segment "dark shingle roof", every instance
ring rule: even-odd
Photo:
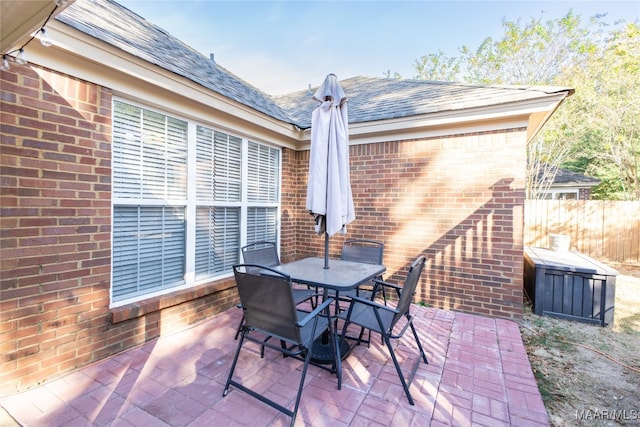
[[[311,125],[311,112],[317,105],[308,91],[304,91],[272,97],[257,89],[152,23],[111,0],[78,0],[55,18],[72,27],[159,67],[181,76],[222,95],[274,118],[307,130]],[[494,105],[540,97],[571,89],[554,87],[500,87],[417,80],[404,80],[364,77],[353,77],[340,82],[347,95],[349,108],[349,123],[356,123],[405,117],[443,111]]]
[[[547,164],[543,164],[539,170],[538,175],[538,181],[542,180],[546,176],[550,175],[554,177],[553,182],[554,185],[565,185],[586,186],[591,187],[599,184],[602,180],[576,172],[561,168],[557,168],[555,175],[550,173],[549,171],[552,167]]]
[[[282,121],[292,122],[286,113],[266,94],[241,79],[162,29],[122,6],[110,0],[77,0],[60,14],[56,19],[80,31],[114,46],[124,51],[192,81],[222,95]]]
[[[494,105],[535,98],[563,91],[570,91],[566,88],[550,87],[501,86],[486,86],[449,82],[443,82],[420,80],[402,80],[386,78],[354,77],[339,81],[348,98],[349,123],[356,123],[399,118],[436,112]],[[308,90],[274,97],[275,101],[291,116],[300,128],[309,128],[311,124],[311,112],[317,105]]]

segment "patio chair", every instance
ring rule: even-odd
[[[228,395],[230,385],[237,388],[291,417],[291,426],[294,426],[308,365],[311,358],[313,342],[327,329],[333,334],[329,308],[334,299],[326,300],[309,313],[297,310],[290,277],[270,268],[253,264],[241,264],[233,267],[245,320],[241,328],[241,335],[222,396]],[[280,352],[285,356],[295,356],[303,359],[304,363],[293,409],[291,410],[282,405],[233,379],[241,348],[247,340]],[[280,340],[280,345],[273,344],[268,341],[272,337]],[[248,374],[249,383],[254,375]],[[265,351],[261,351],[262,359]],[[334,363],[338,366],[337,358]]]
[[[372,240],[362,239],[352,239],[344,242],[342,247],[341,258],[342,260],[382,265],[383,261],[384,243]],[[352,296],[356,296],[374,301],[378,293],[382,293],[384,304],[387,304],[385,287],[381,286],[377,286],[375,282],[373,281],[362,285],[355,289],[344,292],[339,296],[342,301],[350,301]],[[361,328],[358,340],[362,340],[365,328]],[[369,330],[368,339],[367,343],[370,343],[371,337],[371,330]],[[383,276],[379,276],[375,279],[382,280]]]
[[[280,260],[277,251],[275,242],[259,241],[247,245],[241,248],[244,263],[248,263],[261,266],[272,267],[280,265]],[[307,288],[305,289],[293,288],[294,300],[298,303],[309,300],[313,309],[318,299],[314,297],[317,291]],[[236,332],[235,339],[239,336],[244,318],[243,316]],[[241,304],[238,304],[238,308],[241,308]]]
[[[341,257],[342,260],[382,265],[383,263],[384,243],[372,240],[362,239],[347,240],[343,243]],[[354,290],[345,292],[343,296],[351,297],[353,295],[368,299],[373,300],[378,292],[382,293],[384,302],[386,306],[386,292],[384,287],[379,287],[373,282],[371,283],[362,285]],[[382,275],[375,279],[382,280]]]
[[[384,286],[395,290],[398,297],[398,302],[395,308],[383,305],[370,300],[353,296],[348,310],[338,316],[345,321],[342,332],[342,337],[346,336],[347,328],[351,323],[381,334],[392,359],[410,405],[414,405],[409,388],[421,360],[428,362],[418,335],[412,321],[414,317],[409,313],[412,299],[425,263],[425,256],[419,256],[410,267],[405,280],[404,286],[399,286],[386,282],[376,281],[379,286]],[[419,352],[419,356],[414,365],[409,376],[405,379],[390,340],[401,338],[409,327],[416,341]],[[394,330],[399,320],[405,316],[406,323],[399,332],[394,334]]]

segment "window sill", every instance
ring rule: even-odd
[[[233,279],[227,279],[219,281],[213,282],[155,297],[118,307],[110,309],[111,324],[116,324],[121,322],[139,317],[193,300],[234,287],[235,283]]]

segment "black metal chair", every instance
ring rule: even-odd
[[[312,351],[312,343],[327,329],[333,334],[329,308],[333,301],[331,298],[326,300],[309,313],[297,310],[290,277],[268,267],[252,264],[241,264],[233,267],[245,321],[242,325],[240,339],[222,396],[228,395],[230,386],[237,388],[291,417],[291,426],[294,425],[299,405],[305,378]],[[264,357],[264,346],[280,352],[285,356],[297,356],[305,360],[293,409],[289,409],[232,378],[237,365],[239,355],[243,345],[246,341],[252,341],[262,346],[261,358]],[[269,343],[270,338],[280,339],[280,345]],[[338,366],[337,358],[334,363]]]
[[[257,241],[241,248],[243,259],[245,263],[255,264],[263,266],[272,267],[280,265],[280,260],[277,251],[276,245],[274,242],[266,241]]]
[[[372,240],[362,239],[347,240],[343,243],[341,257],[342,260],[381,265],[383,265],[384,243]],[[384,287],[379,287],[373,282],[371,283],[362,285],[356,289],[345,292],[340,296],[350,297],[354,295],[363,298],[374,300],[377,293],[382,292],[384,302],[386,306],[386,292]],[[382,280],[382,275],[375,279]]]
[[[280,260],[277,251],[275,242],[259,241],[247,245],[241,248],[243,259],[245,263],[269,267],[280,266]],[[313,309],[316,306],[317,298],[315,298],[316,291],[308,288],[304,289],[294,288],[293,291],[295,302],[300,303],[309,300]],[[239,336],[244,318],[242,318],[236,333],[235,340]],[[241,303],[237,306],[241,309]]]
[[[410,405],[414,405],[409,388],[422,358],[424,364],[428,362],[418,335],[412,321],[413,319],[409,309],[421,274],[425,263],[425,256],[419,256],[410,267],[405,280],[404,286],[399,286],[386,282],[376,281],[379,286],[384,286],[395,290],[398,297],[398,302],[395,308],[377,303],[373,301],[355,296],[352,300],[348,310],[338,316],[345,321],[341,336],[345,337],[349,325],[354,324],[381,334],[393,361]],[[419,356],[409,376],[405,379],[390,340],[401,338],[409,327],[411,329],[419,350]],[[394,329],[399,320],[406,317],[406,323],[399,332],[394,334]]]
[[[344,242],[342,247],[341,258],[342,260],[372,264],[383,265],[384,243],[377,241],[365,239],[352,239]],[[377,294],[382,293],[384,304],[387,305],[386,294],[386,289],[382,286],[378,286],[373,280],[368,283],[366,283],[353,290],[346,291],[340,294],[340,300],[350,302],[352,295],[371,300],[375,300]],[[362,339],[364,332],[364,328],[362,328],[359,335],[358,340]],[[371,330],[369,330],[368,339],[369,343],[371,339]],[[374,279],[382,280],[383,276],[379,276]]]

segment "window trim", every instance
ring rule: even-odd
[[[565,199],[568,200],[578,200],[580,197],[580,193],[579,189],[575,188],[549,188],[544,194],[545,200],[566,200],[558,198],[558,195],[565,194],[570,194],[575,195],[575,199]],[[547,196],[550,196],[550,198],[546,199]]]

